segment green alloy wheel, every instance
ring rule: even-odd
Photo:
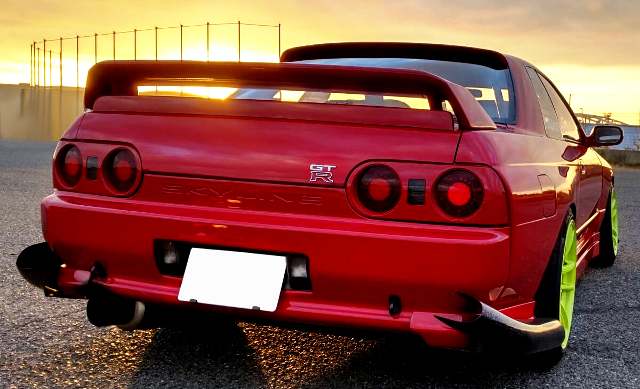
[[[572,320],[575,297],[576,281],[577,253],[577,246],[576,225],[574,220],[571,220],[567,226],[563,252],[561,273],[560,282],[559,305],[559,318],[565,331],[565,337],[562,346],[563,350],[567,346]]]
[[[576,286],[577,246],[576,223],[571,208],[565,216],[544,275],[535,297],[536,301],[535,313],[536,317],[546,319],[558,319],[564,328],[565,336],[561,345],[554,349],[541,353],[537,356],[545,363],[554,364],[560,359],[569,339],[574,307]]]

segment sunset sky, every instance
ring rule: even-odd
[[[315,43],[345,41],[405,41],[456,44],[493,49],[520,57],[534,63],[553,80],[567,98],[572,94],[571,105],[574,110],[594,113],[613,112],[616,118],[632,124],[638,124],[640,113],[640,1],[626,0],[419,0],[279,1],[245,0],[241,1],[187,0],[180,2],[165,0],[66,1],[62,0],[3,0],[0,12],[0,83],[28,83],[30,79],[30,44],[36,41],[81,35],[168,26],[241,21],[247,23],[274,24],[282,23],[282,48]],[[277,29],[244,26],[242,30],[242,60],[278,61]],[[237,26],[211,27],[211,60],[237,60]],[[204,27],[184,29],[184,59],[206,59],[206,31]],[[179,59],[179,29],[159,31],[159,58],[164,59]],[[63,43],[63,79],[65,85],[75,85],[75,39]],[[81,79],[94,61],[93,38],[80,39]],[[138,58],[154,58],[154,37],[151,31],[138,34]],[[117,35],[117,59],[133,59],[133,34]],[[112,59],[112,36],[101,36],[99,40],[98,60]],[[59,72],[53,68],[54,85],[59,83]],[[59,41],[46,48],[59,52]],[[58,66],[54,53],[54,67]]]

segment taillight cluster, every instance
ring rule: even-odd
[[[134,155],[132,151],[128,149],[116,149],[107,156],[103,163],[103,169],[105,181],[113,190],[122,193],[128,192],[133,186],[138,175],[137,168],[137,163]]]
[[[78,184],[82,176],[83,162],[81,153],[78,147],[71,145],[60,150],[57,157],[57,165],[60,176],[63,182],[67,187],[72,188]]]
[[[434,197],[439,207],[446,215],[457,218],[466,218],[471,216],[481,207],[484,197],[482,184],[476,176],[465,170],[452,170],[442,175],[434,186]]]
[[[117,145],[88,142],[78,142],[74,143],[60,142],[59,146],[54,158],[54,188],[103,195],[128,196],[135,192],[141,180],[141,166],[140,159],[135,149],[126,145]]]
[[[350,201],[356,210],[367,217],[398,220],[434,222],[466,222],[481,225],[496,225],[507,224],[508,214],[504,187],[500,179],[494,171],[488,167],[472,166],[462,168],[452,167],[448,168],[442,165],[393,162],[376,163],[372,162],[357,169],[348,183]]]
[[[358,197],[363,206],[371,211],[383,213],[389,211],[395,207],[401,196],[401,192],[402,188],[399,177],[395,171],[386,165],[373,165],[363,170],[359,177],[357,188]]]

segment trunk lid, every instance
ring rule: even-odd
[[[131,144],[139,151],[145,173],[259,182],[344,187],[350,172],[364,162],[374,160],[453,163],[461,131],[453,131],[451,115],[447,112],[410,110],[406,109],[251,101],[237,101],[215,102],[204,99],[151,97],[102,97],[95,105],[94,110],[86,115],[76,136],[77,139],[101,141],[110,140]]]

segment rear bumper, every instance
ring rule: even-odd
[[[106,271],[106,276],[92,279],[91,283],[123,297],[148,303],[193,308],[262,319],[391,332],[412,332],[421,336],[431,346],[468,349],[470,339],[467,332],[443,323],[437,316],[463,321],[474,317],[475,312],[454,291],[461,290],[491,305],[506,282],[509,265],[509,228],[488,228],[449,226],[259,212],[153,203],[89,195],[56,192],[42,201],[43,233],[52,250],[64,263],[57,276],[57,286],[60,292],[70,297],[84,298],[94,262],[100,262]],[[276,311],[272,313],[249,311],[181,302],[177,300],[181,278],[161,275],[154,260],[153,243],[158,239],[182,241],[195,244],[287,253],[299,253],[308,256],[313,289],[309,292],[283,290]],[[532,318],[533,302],[504,310],[510,316],[520,319]],[[392,295],[401,297],[402,313],[393,316],[389,315],[389,299]]]

